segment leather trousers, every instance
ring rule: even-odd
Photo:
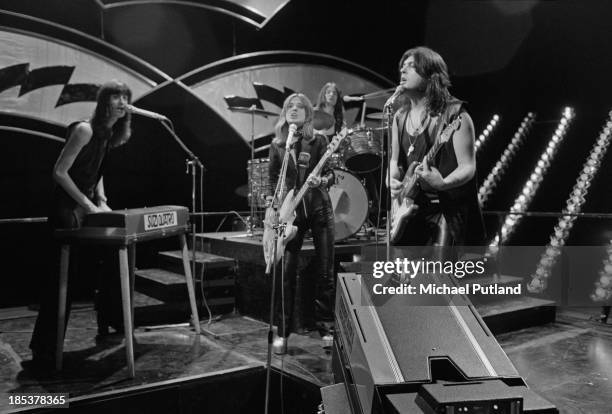
[[[315,318],[323,320],[333,320],[333,306],[335,298],[334,253],[334,219],[331,207],[324,206],[316,209],[307,216],[295,222],[298,229],[296,236],[287,244],[284,259],[284,274],[282,274],[282,281],[284,301],[278,300],[281,319],[278,324],[279,328],[279,336],[288,337],[292,329],[294,320],[297,272],[299,253],[302,247],[306,230],[311,229],[316,256],[315,280],[309,280],[310,283],[314,282],[314,290]],[[306,304],[314,302],[309,297],[297,302]]]

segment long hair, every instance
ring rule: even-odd
[[[112,80],[102,85],[99,89],[97,95],[97,104],[91,119],[91,124],[94,135],[106,136],[110,136],[110,147],[116,147],[123,144],[128,141],[131,135],[131,114],[127,111],[124,116],[117,120],[112,129],[108,128],[107,124],[111,114],[110,99],[112,95],[119,94],[128,96],[128,103],[131,103],[132,93],[127,85],[116,80]]]
[[[316,109],[321,108],[327,105],[325,97],[326,93],[329,88],[333,88],[336,92],[337,98],[336,104],[334,106],[333,110],[333,114],[335,121],[334,127],[336,132],[341,131],[344,121],[344,109],[342,97],[342,93],[334,82],[327,82],[322,88],[319,93],[317,100]]]
[[[274,128],[275,132],[275,137],[274,142],[280,145],[285,143],[287,138],[289,125],[286,120],[286,114],[291,100],[296,97],[300,99],[305,109],[305,120],[301,132],[304,138],[309,139],[313,137],[313,105],[307,96],[302,93],[293,93],[286,98],[283,104],[283,106],[277,122]]]
[[[441,55],[429,48],[422,46],[406,50],[400,60],[399,67],[401,69],[406,59],[411,56],[414,58],[415,70],[421,77],[425,79],[427,84],[425,92],[427,103],[427,108],[430,113],[435,115],[441,113],[451,98],[449,91],[451,84],[449,77],[447,66]],[[402,104],[402,109],[409,110],[409,99],[403,99]]]

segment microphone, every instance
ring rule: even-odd
[[[294,137],[294,135],[297,130],[297,125],[295,124],[290,124],[289,128],[288,135],[286,142],[286,150],[289,150],[294,143],[295,143],[293,139]]]
[[[404,90],[404,86],[403,85],[399,85],[396,89],[394,93],[386,102],[384,106],[385,107],[393,106],[395,102],[395,101],[403,91]]]
[[[150,111],[136,107],[131,105],[127,105],[126,108],[130,113],[162,121],[169,120],[166,116]]]
[[[343,96],[343,101],[346,102],[360,102],[364,101],[364,97],[362,96],[352,97],[354,96],[345,96],[347,95]]]

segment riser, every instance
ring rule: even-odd
[[[190,321],[191,312],[189,302],[186,301],[182,302],[176,302],[152,305],[136,306],[134,316],[136,326],[142,326],[158,324],[162,324],[181,323]],[[233,298],[220,298],[216,299],[207,299],[208,305],[213,315],[226,314],[234,311],[234,303]],[[205,321],[208,317],[203,306],[198,306],[201,321]]]
[[[556,316],[556,307],[552,306],[543,306],[539,307],[528,308],[492,315],[485,316],[482,318],[494,335],[505,333],[527,328],[533,326],[537,326],[555,322]],[[476,306],[477,311],[480,308]]]
[[[146,269],[135,271],[136,283],[145,286],[152,286],[160,288],[179,289],[186,289],[186,277],[182,274],[170,272],[160,269]],[[203,283],[204,288],[230,287],[235,285],[235,276],[226,274],[220,275],[212,275],[207,272],[204,275]],[[195,286],[199,287],[201,279],[198,274],[194,279]]]
[[[196,262],[195,271],[194,276],[197,278],[202,272],[204,270],[205,277],[210,278],[215,278],[234,272],[234,265],[229,265],[215,268],[211,268],[206,264]],[[182,260],[171,257],[161,256],[160,254],[158,261],[158,266],[163,269],[172,272],[180,274],[184,274],[184,269]],[[193,271],[192,261],[190,260],[190,267]]]
[[[178,286],[162,286],[146,283],[141,278],[137,279],[135,289],[139,292],[164,302],[188,302],[188,293],[186,285]],[[205,287],[204,290],[204,295],[207,300],[224,298],[228,300],[235,301],[235,286],[227,286]],[[200,283],[196,283],[196,297],[201,297]]]
[[[200,251],[196,251],[196,257],[195,255],[196,262],[205,264],[208,269],[223,268],[230,268],[235,266],[236,262],[233,258],[216,255],[209,253]],[[159,258],[170,259],[179,263],[182,263],[182,252],[177,250],[175,251],[167,251],[159,252]],[[193,257],[192,251],[189,251],[188,256],[189,261],[191,262]]]

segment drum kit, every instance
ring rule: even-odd
[[[354,235],[365,225],[372,206],[372,200],[377,199],[378,195],[367,190],[365,185],[366,176],[376,172],[381,168],[383,155],[383,140],[386,127],[372,128],[366,128],[362,118],[361,124],[353,128],[353,133],[347,137],[337,152],[332,155],[328,161],[328,167],[334,170],[335,180],[329,191],[334,213],[335,231],[335,241],[342,241]],[[252,158],[248,162],[247,168],[249,184],[249,190],[247,194],[250,209],[264,209],[266,205],[266,198],[273,193],[269,183],[269,158]],[[320,110],[314,110],[314,128],[319,131],[329,129],[334,126],[334,117]],[[231,111],[256,115],[273,116],[278,114],[257,108],[229,107]],[[368,120],[378,121],[382,120],[382,113],[372,113],[365,116]],[[241,195],[245,194],[245,188],[239,187]]]

